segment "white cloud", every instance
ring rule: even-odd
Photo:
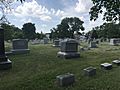
[[[76,4],[75,11],[79,13],[85,13],[89,11],[91,6],[92,6],[92,4],[91,0],[78,0],[78,2]]]
[[[50,10],[44,6],[40,5],[34,0],[31,1],[33,2],[26,2],[22,5],[18,6],[13,12],[14,15],[18,17],[25,17],[29,16],[30,17],[34,17],[38,18],[43,21],[50,21],[52,18],[52,16],[59,16],[63,15],[64,12],[60,10],[55,11],[55,9],[51,8]]]

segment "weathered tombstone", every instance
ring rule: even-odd
[[[110,45],[116,45],[115,39],[110,39]]]
[[[60,40],[54,40],[54,45],[52,46],[56,47],[60,47]]]
[[[91,41],[89,47],[92,48],[97,48],[96,42],[95,41]]]
[[[28,48],[28,40],[24,39],[14,39],[12,42],[12,50],[11,50],[13,54],[23,54],[31,52],[30,51]]]
[[[118,65],[116,66],[120,66],[120,60],[115,60],[113,61],[112,62],[112,63]]]
[[[85,68],[84,71],[84,75],[87,76],[92,76],[96,75],[96,68],[92,67],[87,67],[89,68]]]
[[[40,40],[36,39],[34,40],[32,40],[30,41],[32,45],[40,44]]]
[[[61,75],[60,75],[56,77],[57,81],[57,84],[60,86],[67,86],[71,85],[75,82],[75,78],[74,74],[67,73],[69,74]]]
[[[111,70],[112,68],[112,64],[108,63],[103,63],[102,65],[101,63],[101,68],[102,68],[106,70]]]
[[[3,30],[0,26],[0,70],[4,70],[7,69],[12,68],[12,63],[7,57],[5,54],[5,50],[4,41],[4,28]]]
[[[48,44],[49,40],[48,38],[44,38],[43,41],[44,39],[44,44]]]
[[[76,58],[80,57],[80,53],[78,51],[78,42],[76,40],[72,39],[67,39],[62,41],[61,42],[60,51],[58,53],[58,57],[67,58],[65,59],[70,58]]]
[[[112,38],[114,39],[110,39],[110,45],[114,45],[115,46],[120,44],[120,38]]]

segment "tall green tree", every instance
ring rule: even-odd
[[[36,35],[36,29],[35,24],[31,23],[25,23],[23,26],[22,31],[23,29],[24,38],[31,40],[29,39],[35,39]]]
[[[90,11],[89,14],[90,12],[90,20],[96,20],[97,19],[99,14],[101,13],[102,14],[103,12],[104,18],[103,19],[107,21],[112,21],[116,22],[118,20],[120,24],[120,0],[92,0],[93,4],[93,6]],[[103,11],[104,10],[106,11]]]
[[[79,32],[81,29],[83,31],[84,30],[83,23],[85,23],[78,18],[76,17],[71,17],[69,18],[67,17],[63,19],[60,24],[58,24],[56,28],[51,29],[51,34],[52,38],[74,38],[74,33],[75,31]]]

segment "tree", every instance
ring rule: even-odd
[[[120,28],[119,24],[111,23],[105,23],[102,25],[98,26],[93,29],[96,30],[97,34],[98,34],[98,38],[120,38]]]
[[[81,29],[83,32],[84,28],[82,24],[85,23],[78,18],[76,17],[71,17],[69,18],[67,17],[63,19],[60,24],[58,24],[56,28],[51,29],[51,33],[50,37],[55,38],[74,38],[74,33],[75,31],[79,32]]]
[[[38,39],[42,39],[46,37],[45,34],[43,34],[42,30],[41,33],[36,33],[36,38]]]
[[[13,37],[12,36],[14,32],[12,26],[11,26],[7,24],[3,24],[2,22],[1,26],[4,30],[5,36],[5,40],[12,40]]]
[[[35,39],[36,34],[35,30],[36,32],[36,29],[35,24],[30,23],[26,23],[23,25],[23,29],[22,27],[24,38],[31,40],[29,39]]]
[[[120,0],[92,0],[93,4],[93,6],[90,11],[89,14],[90,12],[90,20],[96,20],[97,19],[99,14],[101,13],[102,14],[103,12],[104,18],[103,19],[107,21],[112,21],[116,22],[118,20],[120,24]],[[105,11],[102,10],[106,9],[105,10]]]

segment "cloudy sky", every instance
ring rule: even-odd
[[[15,2],[11,4],[12,9],[10,13],[7,13],[7,17],[8,19],[11,23],[12,24],[20,28],[22,28],[22,25],[25,23],[30,22],[35,23],[36,29],[37,32],[41,32],[41,31],[45,33],[50,31],[51,28],[56,27],[56,25],[60,23],[61,19],[63,19],[65,17],[77,17],[84,21],[85,32],[91,30],[91,28],[97,26],[97,25],[101,25],[103,23],[102,18],[102,16],[101,16],[94,22],[95,21],[90,21],[89,18],[90,17],[89,14],[90,7],[92,7],[92,3],[91,0],[25,0],[27,1],[22,4],[19,2]]]

